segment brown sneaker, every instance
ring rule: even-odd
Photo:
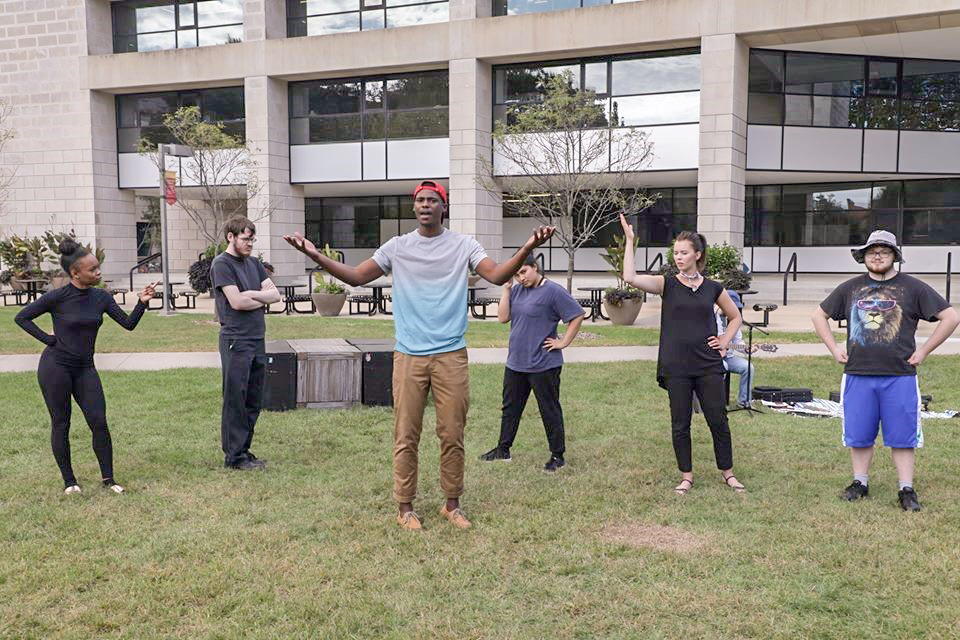
[[[417,531],[422,530],[422,525],[419,517],[414,511],[409,511],[405,513],[397,513],[397,521],[400,527],[404,529]]]
[[[459,507],[448,511],[445,505],[440,509],[440,515],[444,517],[456,527],[462,529],[469,529],[472,525],[471,523],[467,518],[464,513]]]

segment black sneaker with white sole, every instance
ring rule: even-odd
[[[553,473],[557,471],[561,468],[565,466],[565,462],[563,458],[553,455],[550,459],[544,466],[543,471],[549,473]]]
[[[497,447],[483,454],[478,458],[482,461],[511,461],[511,456],[509,450]]]
[[[859,480],[855,480],[848,486],[847,486],[841,495],[841,498],[848,501],[853,501],[868,497],[868,486],[863,484]]]
[[[917,498],[915,490],[911,487],[905,487],[898,492],[898,501],[901,508],[906,511],[916,512],[921,510],[921,506]]]

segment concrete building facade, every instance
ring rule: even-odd
[[[258,215],[258,250],[283,275],[303,274],[304,261],[282,241],[282,235],[298,229],[345,252],[348,262],[363,259],[388,238],[413,228],[409,193],[419,179],[436,178],[450,186],[452,228],[475,235],[494,257],[510,251],[525,239],[532,221],[511,216],[500,196],[482,187],[483,158],[492,157],[492,125],[508,105],[538,100],[545,78],[566,68],[603,103],[612,137],[618,127],[642,128],[653,143],[653,161],[635,182],[661,197],[638,221],[638,262],[649,264],[679,229],[695,227],[713,241],[742,246],[746,263],[758,272],[780,271],[795,252],[800,271],[851,271],[848,248],[878,226],[894,230],[909,249],[911,272],[942,272],[950,246],[960,242],[960,37],[960,0],[841,2],[766,0],[651,0],[598,4],[589,0],[455,0],[424,2],[353,0],[119,0],[0,0],[0,96],[10,103],[16,136],[0,156],[0,166],[16,173],[0,223],[0,232],[37,235],[47,229],[70,230],[106,249],[105,274],[124,277],[143,255],[145,198],[157,196],[157,170],[135,150],[138,137],[162,139],[161,116],[181,105],[197,105],[205,117],[246,138],[261,188],[247,206]],[[184,272],[208,243],[182,209],[170,209],[171,268]],[[599,255],[615,229],[611,227],[578,254],[576,269],[586,272],[606,269]],[[556,246],[545,250],[548,269],[565,269],[565,253]],[[182,195],[197,197],[188,183]]]

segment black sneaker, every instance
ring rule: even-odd
[[[906,487],[898,492],[898,499],[900,507],[905,511],[917,512],[921,510],[921,506],[917,498],[915,490],[911,487]]]
[[[863,484],[858,480],[854,480],[844,491],[841,495],[841,498],[848,501],[853,501],[868,497],[868,486]]]
[[[225,465],[227,468],[242,471],[265,470],[265,464],[258,460],[245,460],[233,465]]]
[[[264,459],[258,459],[253,453],[247,452],[247,460],[252,463],[257,465],[263,468],[266,468],[268,462]]]
[[[549,473],[553,473],[565,466],[565,462],[563,458],[553,455],[550,459],[544,466],[543,471]]]
[[[511,456],[509,450],[497,447],[483,454],[478,458],[482,461],[511,461]]]

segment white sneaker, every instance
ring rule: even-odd
[[[116,483],[114,483],[106,486],[107,489],[117,494],[122,494],[125,490],[122,486]]]
[[[68,495],[73,494],[80,494],[82,493],[81,489],[78,485],[74,484],[69,486],[64,489],[64,494]]]

